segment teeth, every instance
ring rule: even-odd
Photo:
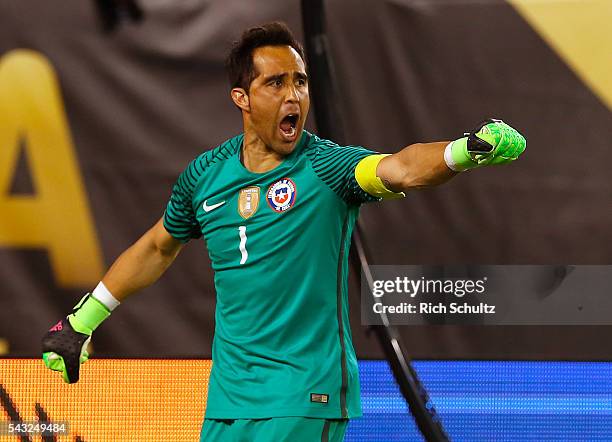
[[[296,128],[295,127],[291,127],[290,130],[286,131],[283,130],[282,132],[288,137],[290,137],[294,136],[296,132]]]

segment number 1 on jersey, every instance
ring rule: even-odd
[[[248,253],[246,249],[247,236],[246,235],[246,226],[239,226],[239,229],[238,227],[240,239],[239,249],[241,253],[241,257],[240,264],[242,265],[247,262],[248,257]]]

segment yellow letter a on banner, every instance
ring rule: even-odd
[[[15,50],[0,58],[0,247],[41,248],[46,249],[58,284],[63,287],[89,287],[100,279],[103,269],[101,254],[64,112],[58,84],[52,67],[45,57],[38,53],[26,50]],[[9,189],[16,166],[22,139],[26,141],[25,146],[35,195],[9,195]]]

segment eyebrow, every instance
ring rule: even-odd
[[[265,77],[264,78],[264,83],[267,83],[271,81],[278,80],[282,80],[288,76],[288,72],[283,72],[283,73],[272,75]],[[297,72],[295,75],[296,78],[304,80],[308,80],[308,78],[307,74],[301,72]]]

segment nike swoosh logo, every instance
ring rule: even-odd
[[[207,205],[207,200],[205,200],[203,204],[203,210],[208,213],[225,204],[225,201],[223,201],[219,203],[211,205]]]

